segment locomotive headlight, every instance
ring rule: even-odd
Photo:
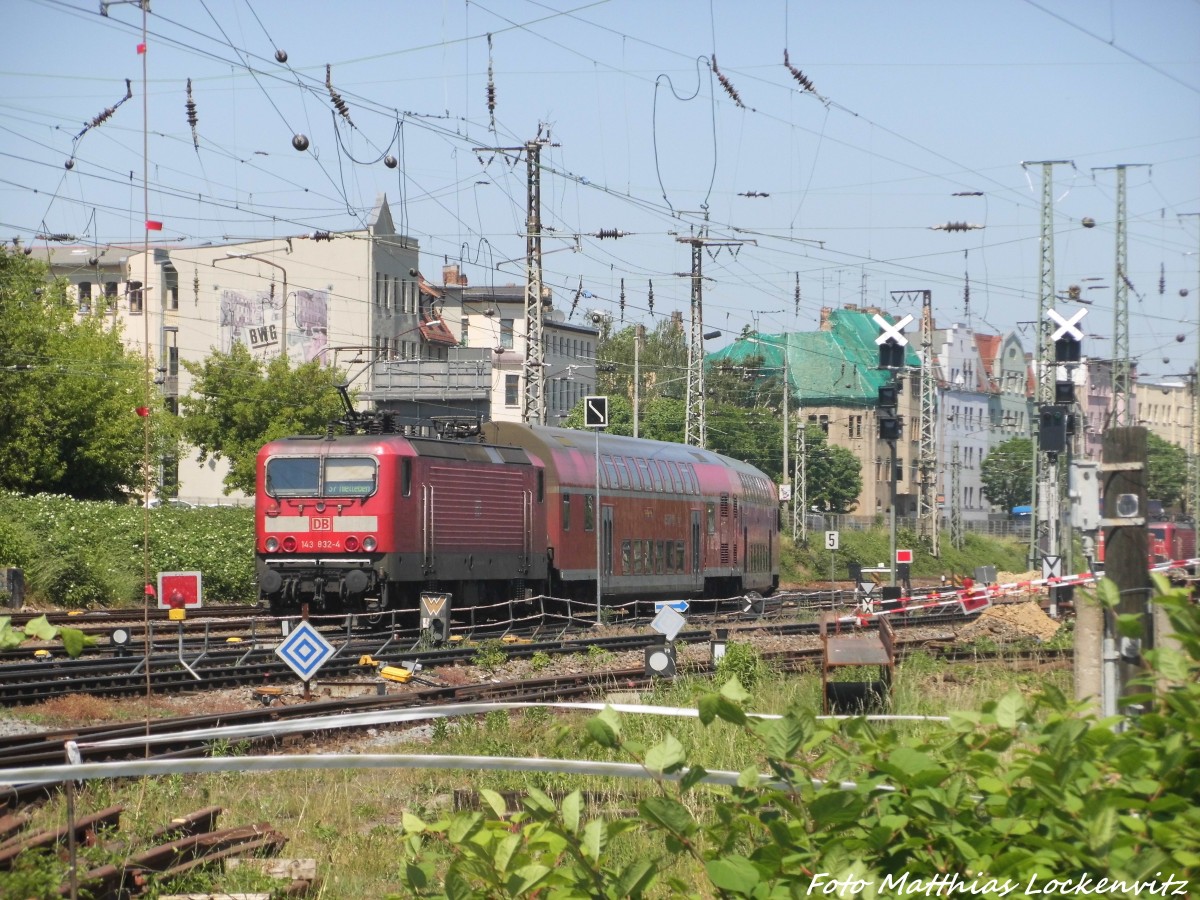
[[[375,538],[371,536],[368,536],[363,539],[363,549],[367,552],[373,552],[377,546],[377,542]]]
[[[265,548],[267,552],[277,552],[280,543],[276,537],[272,536],[265,541]]]

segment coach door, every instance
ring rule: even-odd
[[[613,507],[605,505],[602,509],[601,528],[601,547],[602,561],[601,572],[604,579],[609,580],[613,572]]]
[[[692,555],[691,570],[693,575],[699,576],[701,569],[701,510],[692,509],[691,514],[691,539]]]

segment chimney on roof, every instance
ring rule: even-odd
[[[831,307],[822,307],[820,311],[819,322],[819,330],[824,331],[831,331],[830,317],[833,311]]]
[[[467,286],[468,282],[467,276],[461,273],[458,265],[443,265],[443,284],[450,286]]]

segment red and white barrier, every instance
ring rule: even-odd
[[[999,598],[1029,593],[1034,590],[1056,586],[1074,586],[1092,584],[1098,579],[1093,573],[1088,572],[1057,577],[1032,579],[996,585],[969,585],[951,590],[936,590],[918,597],[904,596],[895,601],[888,601],[889,609],[879,608],[879,601],[871,600],[869,610],[865,610],[852,618],[862,625],[880,616],[950,607],[957,605],[962,613],[967,614],[981,611]],[[1149,568],[1151,573],[1163,573],[1178,569],[1200,569],[1200,557],[1159,563]]]

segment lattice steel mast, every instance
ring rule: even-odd
[[[1113,169],[1117,172],[1117,193],[1114,304],[1114,320],[1112,378],[1112,416],[1108,427],[1125,427],[1134,425],[1132,410],[1133,390],[1131,368],[1128,308],[1129,279],[1127,265],[1127,244],[1126,171],[1130,164],[1120,164],[1114,167],[1096,167],[1092,172]]]
[[[1198,276],[1196,285],[1197,297],[1197,358],[1191,379],[1192,401],[1192,426],[1189,462],[1189,504],[1187,512],[1195,520],[1200,510],[1200,245],[1197,254]],[[1200,221],[1200,212],[1180,214],[1180,218],[1195,217]]]
[[[522,421],[527,424],[545,424],[544,388],[545,376],[545,355],[542,307],[542,251],[540,209],[540,151],[543,141],[533,140],[525,144],[527,163],[527,234],[525,308],[527,350],[523,364],[524,389],[521,404]]]
[[[683,273],[691,282],[690,321],[687,370],[685,427],[685,443],[704,448],[706,440],[705,395],[704,384],[704,336],[702,302],[703,292],[703,250],[707,247],[739,247],[744,241],[710,240],[707,236],[707,226],[703,226],[699,236],[678,237],[676,241],[691,245],[691,272]]]
[[[934,325],[932,309],[931,291],[925,290],[922,297],[922,333],[920,427],[918,455],[918,466],[920,478],[920,490],[918,496],[918,522],[921,534],[928,539],[931,556],[940,556],[940,525],[937,498],[937,405],[936,378],[934,368]]]
[[[707,230],[702,230],[700,238],[676,238],[681,242],[691,244],[691,273],[690,315],[685,410],[685,444],[704,448],[706,440],[706,428],[703,363],[704,359],[703,338],[702,287],[703,242]]]
[[[1052,174],[1054,165],[1074,165],[1070,160],[1051,160],[1038,163],[1024,162],[1023,166],[1038,165],[1042,167],[1040,258],[1040,278],[1036,321],[1037,351],[1034,355],[1036,386],[1034,423],[1040,422],[1040,407],[1053,405],[1055,399],[1054,350],[1047,313],[1054,301],[1054,250]],[[1029,559],[1032,566],[1043,553],[1057,555],[1058,490],[1057,464],[1052,464],[1039,445],[1039,429],[1033,426],[1034,500],[1032,504]]]

